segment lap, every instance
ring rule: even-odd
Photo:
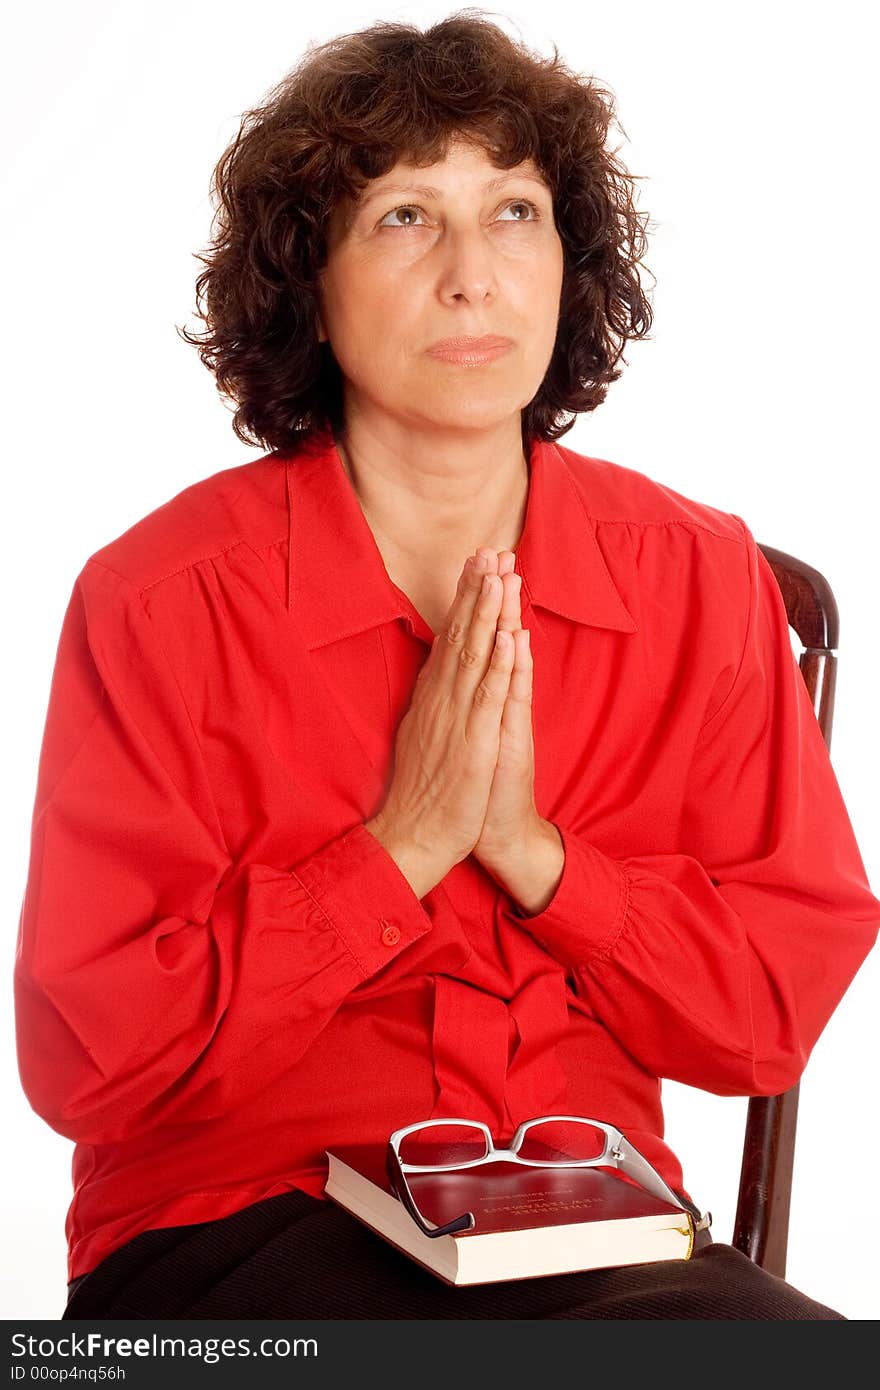
[[[625,1319],[716,1318],[840,1320],[844,1317],[758,1267],[728,1244],[708,1244],[689,1259],[460,1288],[446,1285],[387,1244],[334,1204],[295,1190],[256,1204],[217,1221],[145,1232],[108,1257],[72,1289],[63,1319],[95,1318],[290,1319],[472,1319],[476,1318]]]

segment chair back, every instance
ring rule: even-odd
[[[732,1244],[759,1266],[782,1278],[785,1274],[799,1090],[799,1083],[781,1095],[749,1098],[740,1181]],[[799,665],[825,742],[830,749],[836,679],[839,620],[835,597],[823,574],[793,556],[762,543],[758,546],[770,565],[782,595],[790,626],[802,643]]]

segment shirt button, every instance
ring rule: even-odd
[[[383,929],[381,935],[381,940],[383,944],[390,947],[399,943],[401,934],[399,928],[390,924],[386,924]]]

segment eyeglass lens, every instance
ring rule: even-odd
[[[607,1143],[605,1131],[589,1123],[571,1120],[545,1120],[529,1127],[524,1134],[518,1153],[520,1158],[539,1161],[546,1163],[597,1160],[604,1155]]]
[[[399,1148],[399,1156],[402,1163],[418,1165],[443,1165],[470,1161],[485,1157],[488,1151],[486,1136],[480,1128],[466,1125],[437,1124],[427,1126],[402,1138]]]

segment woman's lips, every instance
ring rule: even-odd
[[[497,340],[489,343],[477,342],[469,346],[461,347],[439,345],[427,350],[432,357],[455,364],[465,366],[476,366],[490,363],[512,348],[512,342]]]

